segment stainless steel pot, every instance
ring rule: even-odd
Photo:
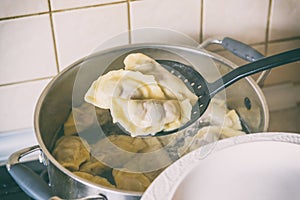
[[[39,145],[22,150],[13,154],[10,158],[7,164],[7,168],[12,176],[23,189],[27,193],[35,199],[47,199],[53,196],[57,196],[61,198],[70,199],[82,198],[87,199],[95,199],[122,200],[131,200],[140,199],[142,193],[108,188],[99,186],[73,175],[70,171],[61,166],[51,154],[54,144],[60,136],[59,133],[60,128],[67,118],[72,105],[80,103],[73,99],[81,99],[91,82],[99,76],[99,63],[108,62],[114,60],[111,66],[118,66],[128,52],[145,52],[150,56],[162,58],[165,56],[170,59],[169,51],[179,53],[185,57],[195,58],[200,57],[207,57],[213,59],[217,64],[218,69],[223,74],[238,66],[220,56],[202,49],[178,46],[155,44],[137,44],[119,47],[111,49],[95,54],[87,59],[82,59],[70,66],[54,78],[48,85],[43,92],[37,104],[35,114],[35,130]],[[227,103],[229,107],[235,109],[239,114],[241,119],[247,126],[248,132],[263,132],[267,130],[269,121],[269,117],[267,104],[262,92],[258,85],[250,78],[245,78],[238,83],[226,89]],[[41,159],[47,167],[50,181],[49,185],[31,172],[19,162],[20,158],[34,151],[41,151]],[[225,44],[228,41],[226,48],[232,51],[237,52],[243,57],[251,60],[260,58],[262,55],[246,45],[238,43],[236,41],[226,38],[220,41],[212,40],[203,43],[202,46],[213,43]],[[77,75],[83,63],[89,65],[90,75],[86,81],[78,82]],[[80,85],[74,97],[74,93],[73,88],[75,84]],[[210,69],[207,69],[201,72],[202,74],[209,73]],[[175,55],[174,59],[178,59]]]

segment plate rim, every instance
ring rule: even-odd
[[[173,163],[165,170],[154,180],[143,194],[140,200],[169,199],[183,179],[193,168],[208,156],[221,150],[234,146],[247,143],[268,141],[269,142],[279,142],[290,143],[300,145],[300,133],[282,132],[262,132],[258,133],[253,133],[245,135],[228,138],[211,143],[203,146],[187,154]],[[158,185],[161,187],[156,187]]]

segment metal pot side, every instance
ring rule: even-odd
[[[45,158],[44,158],[48,165],[48,169],[50,184],[53,194],[62,198],[70,199],[102,194],[108,199],[132,200],[139,199],[142,193],[112,189],[98,186],[77,177],[59,164],[51,154],[52,149],[56,141],[60,136],[60,128],[67,118],[72,107],[72,101],[73,87],[82,62],[89,62],[88,60],[82,59],[67,68],[55,77],[47,86],[40,97],[36,107],[34,120],[36,136]],[[268,109],[265,98],[257,84],[250,78],[246,78],[226,89],[227,102],[229,107],[237,110],[241,118],[247,125],[251,132],[263,132],[267,130],[269,121]],[[225,73],[237,66],[222,57],[202,50],[184,47],[164,45],[141,45],[130,45],[107,50],[96,54],[88,58],[97,62],[118,57],[120,59],[114,60],[113,65],[118,66],[122,61],[128,51],[146,52],[151,56],[158,56],[162,57],[161,52],[153,50],[158,48],[164,51],[171,50],[175,50],[193,56],[207,56],[216,61],[221,73]],[[95,63],[86,63],[91,65],[90,69],[95,70],[94,77],[90,77],[92,82],[98,76]],[[87,82],[82,87],[82,91],[79,95],[83,94],[89,86],[91,82]]]

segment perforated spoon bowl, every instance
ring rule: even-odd
[[[216,94],[232,84],[243,78],[256,73],[269,69],[277,67],[293,62],[300,60],[300,48],[297,49],[291,50],[268,57],[263,58],[248,64],[246,64],[235,69],[226,74],[219,79],[211,83],[206,81],[202,75],[192,67],[181,63],[169,60],[157,60],[161,65],[176,76],[183,78],[188,81],[189,86],[193,89],[193,91],[198,97],[198,102],[193,107],[192,111],[192,115],[190,121],[185,124],[181,127],[177,129],[169,131],[161,131],[154,136],[159,136],[171,134],[179,131],[189,126],[199,119],[203,114],[206,110],[211,100]]]

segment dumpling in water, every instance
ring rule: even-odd
[[[88,173],[84,172],[72,172],[76,175],[80,177],[95,183],[101,185],[114,188],[116,187],[110,183],[107,179],[99,176],[94,176]]]
[[[78,131],[77,130],[74,119],[73,114],[73,112],[71,111],[67,119],[64,124],[64,135],[73,135],[77,134]]]
[[[110,170],[112,168],[110,168],[102,162],[97,159],[93,157],[92,156],[90,160],[86,162],[81,165],[79,170],[82,172],[85,172],[94,175],[100,175]]]
[[[111,108],[111,101],[112,97],[117,97],[125,99],[152,99],[150,98],[159,99],[163,99],[165,96],[161,89],[157,84],[153,76],[149,75],[145,75],[139,72],[121,70],[117,70],[111,71],[104,75],[99,77],[92,85],[87,92],[85,96],[85,101],[101,108],[106,109]]]
[[[222,126],[208,126],[201,128],[194,137],[191,137],[189,142],[186,142],[189,144],[187,152],[197,149],[202,146],[219,140],[222,139],[231,137],[238,136],[246,134],[245,132],[228,127]]]
[[[163,168],[164,169],[155,170],[157,171],[147,172],[143,174],[146,176],[152,183],[156,177],[165,169]]]
[[[119,98],[113,98],[112,101],[111,115],[112,115],[114,123],[119,122],[133,137],[141,135],[147,135],[151,134],[153,135],[160,131],[165,130],[172,130],[178,128],[184,124],[190,119],[192,107],[188,99],[183,101],[171,100],[126,100]]]
[[[233,129],[240,130],[242,130],[242,127],[240,119],[238,115],[235,110],[231,110],[226,114],[225,119],[225,123],[223,124],[227,127],[229,127]]]
[[[169,99],[175,99],[182,100],[189,99],[191,104],[193,105],[198,101],[198,97],[189,90],[184,83],[184,82],[177,77],[173,75],[153,59],[141,53],[133,53],[135,54],[130,54],[125,58],[124,62],[125,66],[125,70],[138,71],[146,75],[153,75],[158,83],[162,88],[162,89]]]
[[[120,189],[131,191],[144,192],[147,188],[151,183],[151,181],[142,173],[131,173],[114,169],[112,175],[113,173],[113,175],[117,188]]]
[[[96,108],[96,107],[88,103],[84,103],[77,107],[72,107],[72,111],[71,111],[67,120],[64,124],[64,135],[74,135],[84,130],[94,126],[97,126],[98,124],[102,125],[110,121],[111,121],[111,117],[109,111],[105,109]]]
[[[87,147],[88,145],[83,143],[86,143],[83,139],[77,136],[63,136],[57,141],[53,151],[52,153],[53,155],[60,164],[66,168],[72,171],[76,171],[79,170],[79,166],[86,161],[90,159],[90,155],[89,150]]]
[[[156,171],[156,170],[164,168],[170,165],[173,161],[170,157],[169,152],[168,153],[165,149],[161,149],[154,152],[139,153],[132,157],[131,160],[124,165],[123,169],[130,172],[140,172],[142,173]]]
[[[147,146],[140,151],[138,152],[142,153],[146,153],[156,151],[164,147],[162,145],[160,142],[157,137],[146,137],[144,138],[138,138],[136,139],[141,139],[145,142]]]
[[[134,138],[130,136],[124,135],[111,135],[99,141],[92,146],[91,151],[91,155],[95,157],[97,159],[109,166],[113,168],[118,168],[123,167],[125,163],[129,162],[136,153],[140,151],[146,147],[147,146],[145,142],[140,138]]]
[[[237,130],[242,130],[242,127],[241,122],[239,116],[235,110],[228,110],[226,103],[224,100],[213,98],[210,103],[207,110],[206,111],[201,117],[201,121],[204,122],[209,123],[214,126],[223,126],[231,128]]]

